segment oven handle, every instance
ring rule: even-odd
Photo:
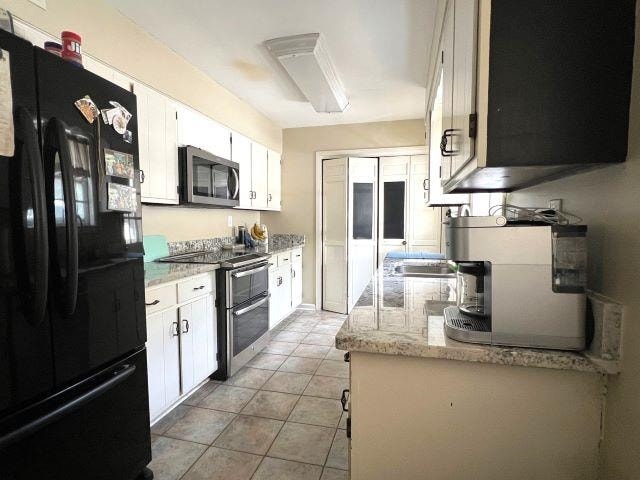
[[[268,301],[271,296],[269,292],[262,300],[247,307],[239,310],[235,312],[233,312],[235,316],[240,316],[262,305]]]
[[[232,275],[233,278],[239,278],[254,274],[255,273],[268,269],[270,267],[267,265],[263,265],[263,266],[250,270],[234,273]]]

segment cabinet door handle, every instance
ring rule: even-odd
[[[145,305],[148,306],[154,306],[160,303],[160,300],[157,299],[149,303],[146,303],[145,301]]]
[[[268,202],[271,202],[272,200],[272,194],[268,194]]]
[[[190,328],[190,325],[188,320],[187,319],[183,319],[182,321],[185,326],[185,328],[182,333],[188,333]]]
[[[173,336],[179,336],[179,325],[177,321],[172,322],[172,324],[175,327],[173,332],[172,335]]]
[[[141,169],[139,172],[139,181],[141,184],[144,183],[145,179],[145,175],[144,170]]]
[[[425,178],[423,181],[423,190],[427,191],[428,189],[428,178]]]
[[[347,404],[348,402],[348,398],[350,390],[345,388],[342,392],[341,399],[342,409],[344,412],[348,412]]]
[[[205,285],[201,285],[197,287],[194,287],[193,289],[194,291],[201,290],[205,288]]]
[[[457,130],[453,129],[446,129],[443,133],[440,144],[440,150],[442,156],[447,157],[453,156],[459,153],[459,151],[451,149],[447,149],[448,142],[448,138],[454,136]]]
[[[295,278],[296,276],[296,272],[293,268],[291,271],[292,278]]]

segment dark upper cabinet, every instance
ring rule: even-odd
[[[443,94],[442,132],[432,132],[432,141],[438,142],[442,157],[442,183],[444,192],[510,191],[604,165],[622,162],[626,160],[634,41],[635,0],[538,0],[531,2],[508,0],[448,0],[441,43]]]

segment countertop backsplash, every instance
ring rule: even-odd
[[[176,255],[186,253],[201,251],[206,251],[217,252],[226,244],[231,244],[235,242],[234,237],[215,237],[215,238],[169,242],[168,241],[169,255]],[[305,242],[305,235],[285,233],[275,233],[268,236],[268,247],[275,249],[279,249],[304,244]]]

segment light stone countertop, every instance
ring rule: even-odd
[[[144,264],[145,280],[145,288],[151,287],[193,276],[216,270],[220,267],[219,263],[240,254],[240,252],[231,253],[231,250],[220,250],[208,252],[208,260],[213,263],[196,264],[190,263],[182,263],[148,262]],[[250,249],[245,249],[244,254],[255,253],[263,253],[276,254],[304,246],[304,243],[300,244],[293,242],[287,244],[280,242],[276,247],[258,247]]]
[[[580,352],[472,344],[456,341],[447,337],[444,328],[443,309],[456,301],[455,278],[430,278],[404,277],[394,271],[395,266],[403,263],[434,264],[439,262],[424,260],[406,260],[386,259],[383,265],[374,276],[336,336],[335,344],[338,349],[350,351],[453,360],[518,366],[580,371],[598,373],[617,373],[614,368],[607,368]]]

